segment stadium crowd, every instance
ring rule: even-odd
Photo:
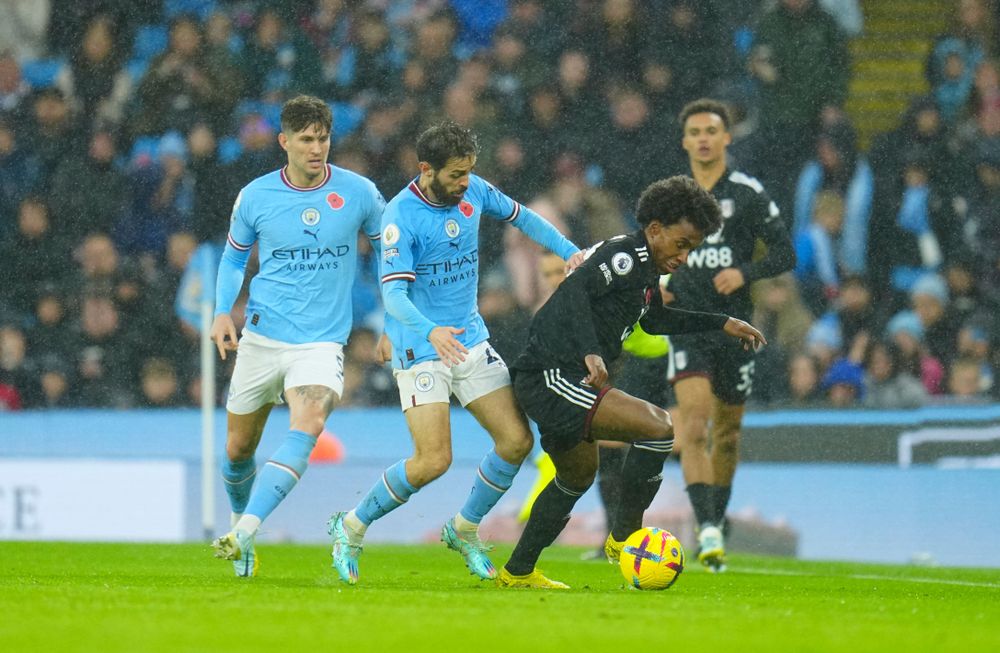
[[[301,0],[78,0],[74,2],[0,3],[0,408],[190,406],[199,398],[198,336],[182,309],[201,284],[184,276],[198,247],[223,242],[233,201],[242,185],[284,162],[276,140],[280,104],[301,91],[328,99],[334,110],[334,163],[370,177],[389,199],[416,174],[415,136],[434,119],[449,118],[479,133],[479,173],[512,196],[525,198],[581,247],[633,229],[635,200],[650,181],[688,171],[675,118],[681,105],[702,95],[723,99],[734,109],[734,164],[758,177],[780,207],[796,246],[795,273],[756,283],[756,322],[771,342],[760,354],[752,406],[914,407],[930,402],[984,402],[997,398],[1000,283],[1000,72],[994,7],[986,0],[955,0],[955,26],[933,43],[926,65],[930,94],[915,98],[895,129],[875,138],[868,152],[859,151],[854,127],[843,110],[851,71],[848,41],[864,29],[858,3],[848,0],[650,0]],[[552,291],[543,276],[538,247],[502,224],[484,221],[480,252],[481,309],[502,357],[515,359],[530,316]],[[374,346],[382,321],[376,258],[362,237],[362,265],[353,300],[356,327],[348,347],[346,404],[393,405],[398,401],[390,371],[376,363]]]

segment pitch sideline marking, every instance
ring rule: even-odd
[[[996,589],[1000,589],[1000,583],[969,581],[920,577],[899,577],[871,574],[846,574],[834,576],[827,574],[774,569],[759,569],[730,566],[730,570],[739,573],[770,575],[826,577],[841,577],[859,580],[877,580],[950,585]]]

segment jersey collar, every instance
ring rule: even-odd
[[[443,203],[437,203],[430,200],[420,188],[417,182],[417,179],[413,179],[408,186],[409,190],[423,202],[429,206],[437,209],[450,208],[449,206]]]
[[[327,163],[325,169],[325,174],[320,184],[312,187],[301,187],[296,185],[291,182],[286,172],[288,165],[281,167],[280,174],[281,179],[285,185],[294,190],[301,192],[306,192],[315,190],[321,187],[327,183],[332,175],[332,169],[331,164]]]

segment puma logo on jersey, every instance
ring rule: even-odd
[[[303,233],[312,236],[317,243],[318,241],[318,229],[314,232],[311,231],[307,229],[303,229]]]

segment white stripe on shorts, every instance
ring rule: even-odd
[[[544,375],[547,388],[572,403],[589,410],[593,403],[588,403],[570,394],[556,386],[555,383],[550,374],[550,370],[543,370]]]

